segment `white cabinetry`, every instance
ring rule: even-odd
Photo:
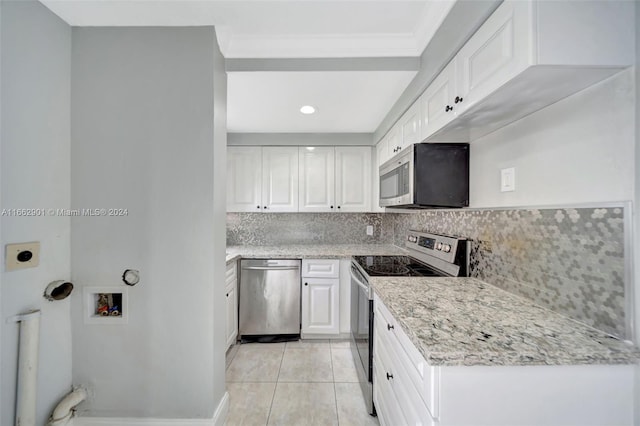
[[[366,146],[324,147],[270,146],[229,146],[228,150],[227,177],[227,212],[371,212],[372,186],[372,147]]]
[[[476,139],[600,81],[633,63],[633,49],[630,44],[633,22],[633,2],[569,2],[505,0],[461,49],[452,61],[427,89],[421,98],[423,131],[421,138],[436,141],[468,141]],[[428,117],[434,113],[423,109],[431,101],[434,111],[446,111],[447,117]],[[455,84],[451,83],[452,68],[455,68]],[[425,126],[425,115],[432,123]],[[446,103],[442,105],[447,92]]]
[[[403,115],[400,119],[401,142],[398,152],[415,143],[419,143],[421,141],[420,136],[420,102],[415,102]]]
[[[457,92],[458,100],[461,96],[464,100],[455,107],[460,113],[487,96],[513,77],[521,72],[528,66],[532,34],[528,26],[531,20],[532,3],[525,1],[507,1],[496,10],[461,49],[453,62],[457,63]],[[454,103],[454,97],[450,97],[449,102]]]
[[[378,167],[389,159],[390,157],[388,154],[388,138],[385,136],[376,146],[376,162]]]
[[[226,270],[225,292],[226,302],[226,350],[235,343],[238,333],[238,309],[237,286],[237,262],[228,263]]]
[[[298,147],[229,146],[227,153],[227,212],[257,212],[261,211],[278,212],[298,212]]]
[[[432,366],[424,358],[376,294],[374,301],[375,308],[374,335],[374,399],[381,425],[390,426],[402,424],[447,426],[452,425],[597,425],[607,424],[626,425],[634,424],[634,365],[581,365],[489,366]]]
[[[372,184],[371,173],[372,162],[371,153],[371,147],[361,146],[335,147],[336,206],[337,212],[367,212],[371,210],[371,182]]]
[[[371,148],[366,146],[349,146],[347,147],[300,147],[300,201],[299,212],[369,212],[371,208]]]
[[[335,211],[335,147],[299,147],[299,211],[304,212],[324,212]]]
[[[253,146],[230,146],[227,150],[227,211],[232,212],[258,212],[262,210],[262,148]]]
[[[456,88],[456,61],[451,61],[425,91],[419,100],[421,117],[421,141],[436,131],[455,118],[453,111],[457,108],[455,104]]]
[[[303,259],[302,264],[301,320],[302,318],[301,333],[303,338],[315,335],[336,335],[340,332],[339,260],[321,259]]]
[[[263,210],[267,210],[273,212],[298,212],[298,147],[262,147],[262,153],[263,174],[262,183],[262,192]]]
[[[386,147],[381,153],[381,159],[380,164],[381,164],[387,161],[399,152],[402,148],[402,127],[398,121],[389,131],[385,137],[386,143]]]

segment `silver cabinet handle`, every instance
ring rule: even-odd
[[[297,270],[301,269],[297,266],[256,266],[254,267],[243,267],[240,269],[245,270]]]

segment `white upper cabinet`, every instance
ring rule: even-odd
[[[486,97],[507,81],[527,68],[529,59],[529,47],[531,43],[531,35],[529,27],[531,3],[526,1],[507,1],[494,12],[457,54],[455,61],[457,65],[458,82],[457,93],[448,99],[459,114],[463,111]],[[454,105],[456,95],[462,101]]]
[[[388,139],[386,136],[380,140],[376,146],[376,162],[377,166],[379,166],[390,158],[388,151],[389,146],[388,145]]]
[[[400,146],[402,150],[415,143],[420,143],[420,102],[415,102],[403,115],[400,120],[400,126],[402,137]]]
[[[460,50],[450,63],[425,91],[419,101],[421,109],[421,140],[444,142],[464,142],[474,140],[596,83],[634,63],[632,37],[634,26],[633,2],[613,1],[572,2],[568,1],[505,0]],[[407,121],[404,115],[398,123]]]
[[[262,210],[262,148],[253,146],[229,146],[227,150],[227,211],[234,212],[258,212]]]
[[[335,151],[334,147],[299,147],[299,212],[328,212],[335,211]]]
[[[403,148],[402,143],[402,127],[399,121],[387,134],[387,155],[383,163],[385,162],[395,155]]]
[[[336,210],[339,212],[367,212],[371,211],[371,188],[372,178],[371,169],[372,165],[371,152],[371,147],[362,146],[335,147],[336,181]]]
[[[421,140],[423,140],[428,136],[455,118],[454,111],[458,110],[455,102],[456,84],[456,61],[451,61],[425,91],[419,100],[421,117]],[[460,102],[458,97],[458,104]]]
[[[298,211],[298,147],[229,146],[227,152],[227,212],[285,212]]]
[[[349,146],[347,147],[313,147],[313,151],[305,147],[300,147],[300,169],[299,212],[369,212],[371,208],[371,184],[372,180],[371,167],[371,147],[365,146]]]
[[[262,158],[263,156],[262,179],[262,194],[263,210],[270,212],[298,212],[298,147],[263,147]]]

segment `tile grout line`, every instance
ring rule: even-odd
[[[285,342],[284,348],[282,352],[282,356],[279,368],[278,369],[278,375],[277,375],[275,384],[274,389],[271,400],[271,403],[269,407],[269,412],[267,417],[267,421],[265,425],[266,426],[269,424],[271,412],[272,412],[273,404],[275,400],[275,396],[277,389],[279,381],[279,378],[284,358],[284,356],[286,349],[287,345]]]
[[[331,368],[332,372],[334,395],[334,403],[336,416],[337,426],[341,425],[340,424],[337,402],[337,393],[335,383],[335,376],[333,362],[333,348],[330,341],[329,345],[330,353]]]

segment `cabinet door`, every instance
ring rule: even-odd
[[[226,290],[226,337],[227,349],[235,343],[238,331],[238,313],[236,284],[234,286]]]
[[[262,175],[262,148],[253,146],[229,146],[227,150],[227,212],[256,212],[261,211],[262,203],[261,195],[262,191],[261,185]]]
[[[302,293],[302,306],[301,310],[302,318],[302,325],[301,332],[304,334],[339,334],[339,279],[317,278],[303,278]]]
[[[371,167],[371,147],[362,147],[353,146],[349,147],[335,147],[336,163],[336,207],[338,212],[368,212],[371,208],[371,184],[372,180]]]
[[[457,105],[457,113],[464,111],[493,92],[505,83],[525,69],[529,63],[531,36],[530,22],[532,2],[508,0],[503,2],[463,47],[456,56],[458,77],[457,82],[457,96],[462,97],[463,101]]]
[[[389,154],[389,139],[386,135],[376,146],[377,162],[378,167],[385,162],[391,157]]]
[[[396,123],[393,128],[389,131],[387,136],[388,142],[388,156],[387,160],[397,154],[402,148],[402,128],[399,123]]]
[[[334,147],[299,147],[299,212],[326,212],[335,211],[335,152]]]
[[[455,118],[459,103],[455,104],[456,88],[456,61],[453,59],[428,87],[419,100],[421,107],[420,111],[421,115],[421,140],[423,140],[448,123]]]
[[[420,102],[416,101],[405,113],[401,118],[400,121],[402,137],[401,149],[404,149],[413,144],[420,142]]]
[[[262,152],[263,168],[262,191],[263,211],[270,212],[298,212],[298,147],[263,147]]]

